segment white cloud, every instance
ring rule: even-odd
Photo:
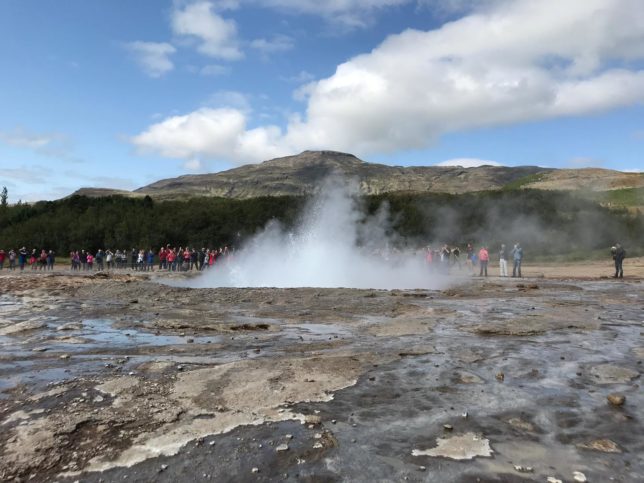
[[[436,164],[436,166],[441,166],[445,167],[452,166],[459,166],[465,168],[469,168],[483,166],[502,166],[500,163],[493,161],[474,158],[456,158],[441,162]]]
[[[306,149],[336,149],[362,155],[425,148],[444,133],[463,130],[590,113],[644,102],[644,71],[633,67],[644,59],[644,12],[638,0],[569,0],[565,2],[538,0],[516,0],[469,15],[430,31],[408,30],[389,37],[370,53],[355,57],[340,65],[332,76],[309,84],[301,90],[307,103],[305,115],[293,115],[285,128],[269,125],[248,129],[249,114],[237,109],[201,109],[183,116],[175,116],[153,125],[132,140],[138,147],[171,157],[190,158],[194,157],[223,159],[243,162],[264,160],[279,154],[294,153]]]
[[[284,11],[293,13],[315,15],[325,17],[346,27],[363,27],[372,22],[372,15],[376,12],[387,8],[404,5],[412,2],[415,0],[333,0],[329,1],[313,0],[255,0],[255,3],[265,7],[276,8]]]
[[[83,161],[73,153],[73,148],[72,143],[65,134],[57,133],[40,133],[30,132],[22,128],[18,128],[12,131],[0,131],[0,142],[10,146],[30,150],[39,155],[54,158],[73,163],[78,163]]]
[[[250,44],[250,47],[260,52],[263,56],[267,57],[271,54],[288,51],[294,48],[295,44],[293,38],[285,35],[276,35],[270,39],[261,38],[253,40]]]
[[[172,29],[176,35],[196,38],[198,42],[197,50],[205,55],[226,60],[236,60],[244,57],[238,42],[236,23],[230,19],[225,19],[214,11],[214,4],[204,1],[199,1],[174,10],[172,14]]]
[[[189,170],[187,171],[197,172],[202,170],[203,168],[203,164],[199,159],[193,158],[194,159],[187,160],[183,165],[184,169]]]
[[[242,112],[236,109],[226,108],[213,109],[204,108],[183,116],[174,116],[152,126],[145,132],[134,137],[132,141],[143,152],[157,152],[163,156],[172,158],[195,159],[201,157],[243,160],[256,160],[266,156],[273,157],[287,153],[277,144],[280,132],[277,127],[265,127],[247,130],[246,118]]]
[[[168,43],[163,43],[136,41],[125,44],[126,48],[133,54],[135,60],[147,75],[156,78],[160,77],[173,69],[174,65],[169,56],[173,54],[177,51],[173,46]]]

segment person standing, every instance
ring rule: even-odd
[[[523,250],[519,243],[515,243],[515,244],[511,253],[512,253],[514,264],[513,269],[513,273],[512,277],[522,277],[521,268],[523,256]]]
[[[55,254],[53,250],[49,250],[49,251],[47,255],[47,269],[51,271],[55,270],[54,269],[55,261]]]
[[[478,255],[480,266],[480,271],[479,276],[483,276],[488,277],[487,266],[488,268],[489,254],[487,249],[484,245],[479,251]]]
[[[19,251],[18,254],[18,264],[21,271],[25,271],[24,270],[28,255],[26,247],[23,246]]]
[[[16,262],[17,255],[14,249],[10,249],[8,254],[9,262],[9,270],[15,270]]]
[[[499,266],[500,276],[502,277],[506,277],[508,276],[507,271],[507,262],[506,245],[502,243],[499,253]]]
[[[626,252],[620,243],[616,243],[612,250],[615,267],[615,274],[612,278],[623,278],[623,261],[626,255]]]
[[[104,269],[104,257],[105,255],[102,249],[99,249],[96,254],[94,258],[95,262],[96,262],[98,271],[103,271]]]

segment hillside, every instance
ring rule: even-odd
[[[176,199],[188,196],[201,196],[243,199],[264,196],[293,196],[306,195],[315,192],[324,178],[332,173],[337,172],[358,180],[362,191],[366,196],[395,192],[431,192],[456,194],[508,188],[523,188],[576,190],[585,189],[596,191],[623,188],[635,188],[644,186],[644,176],[637,173],[625,173],[602,169],[575,169],[561,170],[531,166],[509,167],[482,166],[473,168],[426,166],[405,167],[385,165],[365,162],[350,154],[328,151],[306,151],[298,155],[274,159],[258,164],[243,166],[214,174],[188,175],[158,181],[131,192],[90,188],[84,188],[73,194],[89,196],[104,196],[110,194],[137,196],[148,195],[155,199]]]

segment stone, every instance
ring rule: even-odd
[[[555,478],[556,477],[549,476],[546,481],[548,482],[546,483],[563,483],[562,480]]]
[[[607,398],[608,402],[612,405],[617,407],[625,405],[624,404],[626,399],[624,395],[622,394],[616,393],[612,393],[607,396]]]
[[[281,444],[276,447],[276,452],[283,452],[288,450],[289,448],[290,447],[286,444]]]
[[[585,449],[593,450],[602,452],[607,453],[620,453],[622,452],[618,445],[613,441],[609,439],[598,439],[585,443],[579,444],[578,447]]]
[[[534,471],[535,470],[531,467],[516,465],[515,464],[514,468],[517,472],[524,473],[533,473]]]
[[[321,423],[321,417],[318,415],[306,415],[304,418],[305,423],[308,424],[316,425]]]
[[[251,470],[251,472],[255,474],[255,473],[259,473],[259,468],[255,467],[254,466]]]
[[[443,426],[444,430],[448,431],[452,431],[453,430],[453,426],[449,424],[444,424]]]
[[[496,379],[501,382],[504,381],[504,373],[502,372],[500,372],[496,374]]]
[[[313,446],[314,449],[322,449],[323,447],[323,446],[320,442],[316,442]]]
[[[65,360],[70,359],[70,355],[68,354],[63,354],[59,356],[60,359]]]
[[[586,475],[585,477],[584,473],[578,471],[574,471],[573,473],[573,477],[574,481],[582,483],[586,482],[587,480]]]

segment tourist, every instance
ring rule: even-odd
[[[32,249],[31,256],[30,254],[29,260],[29,264],[32,270],[36,270],[37,267],[36,262],[37,262],[36,249]]]
[[[87,252],[86,255],[86,270],[90,271],[94,270],[93,269],[94,256],[91,253]]]
[[[508,276],[507,271],[507,262],[506,245],[501,243],[501,247],[499,253],[499,268],[500,276],[502,277],[506,277]]]
[[[512,277],[522,277],[521,268],[523,256],[523,250],[518,242],[515,244],[511,253],[513,257],[514,264],[513,269],[513,273]]]
[[[488,267],[489,255],[487,248],[484,245],[479,251],[478,255],[480,266],[480,271],[479,276],[483,276],[484,273],[485,277],[489,276],[488,275],[487,268]]]
[[[155,255],[153,250],[149,249],[147,253],[147,264],[146,271],[153,271],[154,259]]]
[[[113,252],[109,249],[107,249],[105,253],[105,259],[108,271],[109,270],[112,268],[114,256]]]
[[[16,250],[10,249],[9,254],[8,252],[9,262],[9,269],[13,271],[14,269],[15,271],[17,255],[15,251]]]
[[[612,253],[615,266],[615,274],[612,278],[623,278],[623,261],[626,255],[626,252],[620,243],[616,243],[614,247],[612,247]]]
[[[97,270],[99,271],[103,271],[104,269],[104,261],[105,255],[102,249],[99,249],[96,254],[94,258],[95,261],[97,265]]]
[[[22,247],[18,252],[18,266],[20,267],[20,271],[23,271],[25,268],[26,263],[27,265],[27,249],[26,247]]]
[[[6,256],[4,250],[0,249],[0,270],[4,269],[3,268]]]
[[[82,271],[86,271],[87,269],[87,260],[88,254],[83,248],[80,253],[79,258],[80,264]]]
[[[451,251],[452,259],[452,265],[457,265],[457,266],[460,272],[461,269],[460,256],[460,250],[458,247],[454,247]]]
[[[53,250],[49,250],[49,251],[47,255],[47,269],[52,271],[54,270],[55,260],[55,254]]]
[[[45,249],[42,249],[39,258],[39,270],[43,271],[47,269],[47,253]]]
[[[470,273],[474,273],[475,257],[474,249],[472,243],[468,243],[466,247],[466,264],[470,272]]]
[[[167,258],[167,252],[165,248],[163,247],[162,246],[159,252],[159,270],[162,270],[167,268],[166,262]]]

